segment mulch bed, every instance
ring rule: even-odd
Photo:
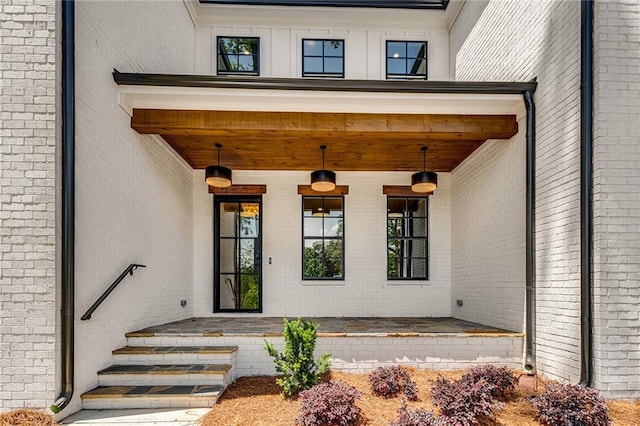
[[[241,377],[226,389],[221,398],[203,420],[202,426],[267,426],[294,425],[299,412],[299,400],[285,400],[280,394],[281,390],[275,382],[275,377],[267,376]],[[397,418],[396,410],[401,406],[400,398],[385,399],[371,395],[367,374],[332,372],[328,374],[331,380],[341,380],[357,388],[364,395],[357,401],[357,405],[362,409],[363,418],[359,425],[386,426]],[[534,392],[517,390],[504,409],[497,412],[497,425],[510,426],[540,426],[535,419],[535,409],[524,399]],[[418,385],[420,400],[415,402],[407,402],[410,409],[419,407],[437,412],[431,401],[430,393],[431,383],[440,375],[450,380],[460,379],[464,371],[445,372],[441,371],[410,369],[412,378]],[[616,426],[640,426],[640,400],[633,403],[614,401],[609,402],[610,415]],[[540,382],[538,388],[542,389],[544,385]]]
[[[26,408],[3,413],[0,413],[0,426],[55,426],[58,424],[54,422],[53,416],[47,414],[43,412],[34,409]]]

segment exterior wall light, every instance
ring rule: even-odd
[[[217,150],[217,165],[211,166],[206,167],[206,175],[205,182],[210,186],[214,187],[225,188],[231,186],[232,182],[232,170],[226,167],[220,166],[220,150],[223,146],[217,142],[216,146]]]
[[[324,165],[324,152],[328,146],[325,145],[321,145],[320,148],[322,151],[322,170],[317,170],[311,173],[311,188],[315,191],[322,192],[326,192],[334,190],[336,186],[336,176],[335,172],[329,170],[325,170]]]
[[[436,172],[426,171],[426,152],[428,148],[424,145],[421,149],[423,153],[423,171],[419,172],[413,174],[411,179],[412,183],[411,188],[413,192],[420,193],[426,193],[434,191],[437,187],[437,176]]]

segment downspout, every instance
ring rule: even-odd
[[[581,5],[581,127],[580,143],[581,149],[580,186],[581,236],[580,242],[581,256],[580,298],[581,302],[581,352],[580,383],[585,386],[591,386],[593,378],[592,365],[592,234],[592,213],[593,209],[592,194],[593,179],[592,174],[593,112],[593,29],[594,13],[593,0],[582,0]]]
[[[526,312],[525,327],[525,362],[524,367],[528,374],[535,374],[535,358],[533,350],[534,317],[535,309],[535,240],[534,242],[535,231],[534,227],[535,221],[535,105],[532,91],[528,90],[524,92],[524,99],[526,111],[526,224],[525,234],[526,234],[525,248],[526,264],[526,283],[525,308]]]
[[[75,108],[75,93],[74,89],[75,69],[74,57],[75,53],[75,33],[74,29],[75,9],[74,0],[62,0],[62,7],[62,155],[62,271],[61,294],[61,359],[62,363],[61,384],[61,394],[50,408],[54,413],[58,413],[68,405],[73,395],[74,373],[74,276],[75,254]]]

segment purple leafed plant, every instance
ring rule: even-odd
[[[325,426],[342,425],[347,426],[354,425],[360,416],[361,410],[355,403],[355,400],[360,398],[362,394],[353,387],[341,381],[330,381],[330,382],[319,384],[299,394],[301,403],[300,415],[296,420],[299,425],[306,426]]]
[[[400,366],[391,366],[389,367],[378,367],[371,372],[368,377],[372,393],[377,396],[385,398],[391,398],[403,393],[407,399],[414,401],[418,399],[418,390],[416,384],[411,379],[409,372]]]
[[[431,389],[431,393],[434,403],[439,407],[441,415],[439,419],[442,425],[469,426],[475,425],[481,422],[490,421],[494,419],[493,408],[502,408],[503,404],[495,401],[491,396],[494,386],[484,381],[473,383],[461,380],[451,382],[439,376]]]
[[[529,397],[528,401],[538,410],[537,418],[543,425],[552,426],[607,426],[611,424],[606,403],[597,390],[579,385],[567,384],[548,384],[540,395]]]
[[[492,398],[505,400],[515,389],[518,379],[512,372],[511,370],[505,367],[498,367],[491,365],[481,365],[479,366],[473,367],[466,371],[462,377],[462,381],[470,383],[478,383],[483,381],[494,386],[490,391]]]

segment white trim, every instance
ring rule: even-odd
[[[521,114],[524,109],[523,97],[519,94],[456,94],[412,93],[356,92],[222,88],[197,88],[123,85],[119,88],[119,104],[131,115],[134,108],[149,109],[216,110],[232,111],[301,112],[389,113],[420,114],[453,114],[480,115]]]

